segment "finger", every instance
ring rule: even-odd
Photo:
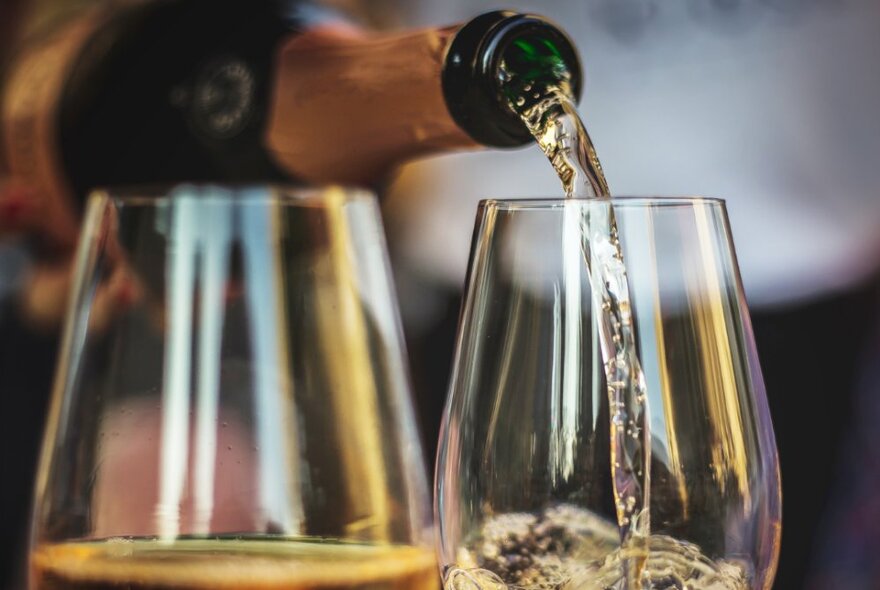
[[[0,235],[27,233],[34,229],[39,224],[38,217],[38,206],[36,192],[27,187],[9,184],[0,187]]]
[[[42,330],[50,330],[60,325],[67,311],[70,292],[74,274],[72,259],[68,259],[62,263],[38,265],[30,274],[21,297],[21,311],[26,321],[34,328]],[[104,331],[116,316],[137,304],[143,297],[143,291],[138,280],[125,265],[119,264],[115,268],[109,278],[99,284],[89,305],[89,330]]]
[[[114,319],[140,302],[143,297],[143,291],[139,283],[128,267],[123,264],[118,264],[110,278],[98,287],[92,301],[89,320],[89,329],[100,332],[105,331]]]
[[[31,236],[37,238],[42,249],[47,250],[49,254],[64,254],[70,252],[76,245],[78,231],[76,222],[65,213],[49,210],[49,201],[40,191],[26,183],[14,179],[0,182],[0,237],[9,236]]]
[[[40,264],[30,271],[21,295],[20,304],[22,317],[33,329],[44,330],[50,330],[58,326],[66,311],[70,285],[72,278],[72,260],[69,258],[63,261]]]

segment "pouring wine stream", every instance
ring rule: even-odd
[[[563,70],[555,83],[522,79],[502,67],[502,83],[511,98],[510,105],[522,118],[561,180],[567,199],[594,199],[597,206],[569,203],[565,213],[565,226],[579,242],[580,254],[588,270],[592,289],[593,309],[597,321],[609,403],[611,468],[615,505],[622,546],[632,548],[640,558],[631,558],[625,565],[626,588],[639,588],[647,555],[647,540],[650,535],[650,474],[651,442],[645,380],[639,359],[627,278],[613,209],[607,201],[610,191],[592,142],[572,100],[567,75]]]

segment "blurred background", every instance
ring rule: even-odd
[[[615,195],[705,195],[726,199],[770,401],[782,467],[784,505],[782,554],[775,588],[880,588],[880,368],[880,46],[880,4],[875,0],[514,0],[502,4],[480,0],[338,0],[324,3],[355,23],[375,29],[398,29],[454,23],[498,7],[542,13],[563,25],[580,49],[587,77],[581,108]],[[399,291],[426,449],[431,463],[447,384],[459,302],[478,199],[561,195],[559,182],[536,148],[446,155],[407,164],[380,190]],[[63,271],[54,276],[39,263],[46,247],[32,236],[3,232],[17,211],[0,206],[0,513],[0,587],[20,588],[31,487],[58,337],[57,325],[26,320],[22,309],[49,305],[64,294]],[[4,62],[23,40],[102,0],[0,0],[0,88]],[[28,287],[39,274],[43,282],[36,295]],[[53,248],[70,247],[70,236],[55,241]],[[0,187],[13,181],[4,177],[0,147]]]

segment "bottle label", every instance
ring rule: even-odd
[[[202,68],[196,79],[192,107],[192,120],[198,132],[212,139],[228,139],[234,137],[246,128],[254,112],[255,105],[256,77],[250,65],[243,60],[235,57],[224,57],[213,60]]]
[[[76,225],[71,188],[64,175],[59,144],[59,106],[68,72],[75,63],[81,48],[105,19],[105,11],[93,10],[85,13],[38,44],[23,51],[11,70],[6,84],[0,119],[8,167],[12,176],[30,184],[46,201],[44,209],[48,217],[46,224],[65,224],[74,229]]]

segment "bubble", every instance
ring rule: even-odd
[[[444,590],[506,590],[507,586],[498,575],[490,571],[478,568],[467,570],[457,568],[453,568],[447,572],[446,580],[444,584]]]

